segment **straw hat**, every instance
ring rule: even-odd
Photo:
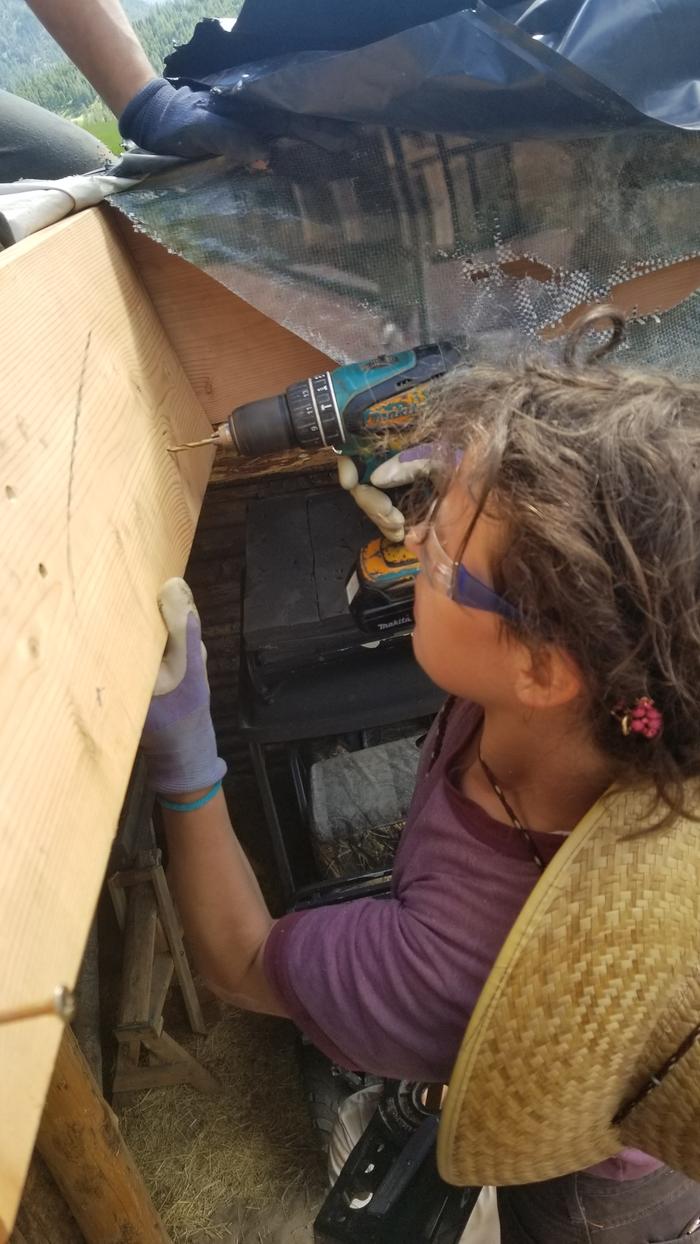
[[[548,1179],[600,1162],[626,1147],[639,1148],[700,1181],[700,824],[684,819],[639,836],[639,830],[655,823],[648,798],[640,792],[611,791],[590,809],[546,868],[519,915],[495,963],[472,1016],[449,1085],[439,1130],[438,1165],[442,1178],[455,1185],[520,1184]],[[681,1050],[681,1056],[666,1070],[665,1064]]]

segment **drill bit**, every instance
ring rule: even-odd
[[[171,445],[167,446],[168,451],[172,453],[178,453],[182,451],[212,444],[216,445],[220,443],[219,438],[215,431],[211,436],[197,441],[184,443],[177,445]]]
[[[183,443],[178,445],[171,445],[167,447],[169,452],[176,453],[186,450],[209,445],[235,447],[235,442],[230,425],[230,421],[226,420],[214,426],[211,436],[196,441]]]
[[[75,1001],[73,993],[64,985],[60,985],[55,988],[51,998],[39,1003],[30,1004],[0,1012],[0,1024],[12,1023],[18,1021],[44,1015],[56,1015],[67,1024],[73,1018],[75,1011]]]

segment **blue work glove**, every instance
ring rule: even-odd
[[[149,82],[130,100],[119,119],[119,129],[122,136],[148,151],[160,154],[194,158],[223,155],[236,159],[243,165],[266,156],[265,144],[251,129],[228,116],[215,112],[211,106],[211,95],[208,89],[193,89],[188,86],[174,87],[162,77]]]
[[[206,671],[206,650],[202,642],[199,617],[188,585],[181,578],[172,578],[165,583],[158,596],[159,607],[168,631],[168,639],[142,735],[141,747],[146,759],[150,786],[159,794],[169,795],[204,789],[220,781],[226,773],[226,764],[219,756],[210,711],[210,693]]]

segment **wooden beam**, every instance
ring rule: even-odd
[[[198,399],[213,424],[225,420],[234,406],[282,391],[297,380],[336,366],[336,362],[232,292],[216,280],[139,231],[116,209],[104,208],[111,211]],[[335,460],[327,451],[311,454],[301,451],[271,456],[265,459],[238,459],[231,453],[219,451],[211,479],[216,482],[263,475],[325,469]]]
[[[614,305],[631,318],[659,315],[677,305],[700,290],[700,258],[693,256],[647,273],[640,264],[640,271],[628,279],[613,286],[605,300],[607,304]],[[545,340],[550,340],[564,335],[576,322],[578,318],[596,304],[587,302],[579,305],[554,324],[542,329],[540,335]]]
[[[170,1240],[154,1207],[137,1168],[121,1134],[116,1117],[100,1094],[89,1068],[69,1028],[64,1035],[49,1089],[37,1141],[38,1148],[88,1244],[122,1244],[132,1240],[141,1244],[170,1244]]]
[[[0,873],[0,1007],[12,1007],[49,998],[58,983],[74,986],[166,635],[155,600],[161,582],[184,569],[210,467],[212,453],[172,456],[165,449],[172,439],[201,436],[209,425],[135,270],[107,215],[95,209],[80,213],[0,254],[0,333],[3,349],[3,396],[0,411],[0,478],[3,658],[0,667],[0,839],[3,861]],[[0,1027],[0,1099],[3,1119],[12,1121],[0,1134],[0,1222],[11,1229],[62,1030],[60,1020],[49,1016]]]
[[[142,1037],[143,1044],[165,1064],[162,1068],[153,1064],[146,1070],[143,1083],[149,1083],[145,1076],[152,1077],[150,1081],[151,1086],[161,1086],[171,1083],[177,1083],[185,1079],[204,1094],[214,1095],[221,1092],[221,1086],[213,1076],[169,1034],[163,1032],[158,1036],[153,1036],[147,1033]]]

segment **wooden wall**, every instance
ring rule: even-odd
[[[126,218],[113,209],[112,214],[195,393],[212,423],[224,421],[235,406],[283,391],[290,383],[337,365],[333,360],[229,291],[223,285],[135,229]],[[260,459],[243,459],[221,452],[213,466],[212,483],[330,467],[334,460],[330,452],[311,454],[299,451]]]

